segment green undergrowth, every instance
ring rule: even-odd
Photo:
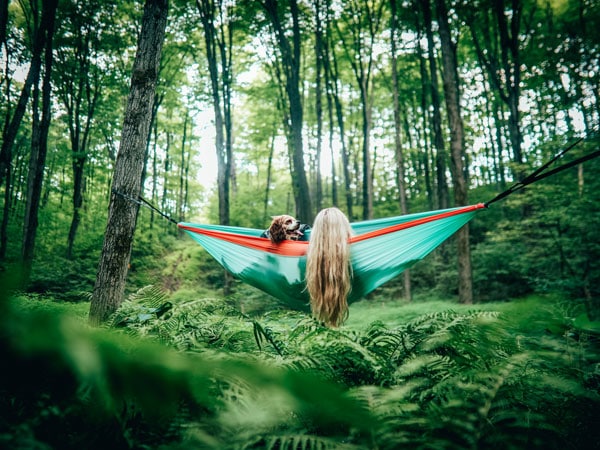
[[[151,285],[131,294],[106,325],[96,329],[87,325],[87,303],[68,304],[37,296],[16,296],[2,301],[2,357],[5,366],[0,383],[2,395],[0,448],[58,448],[347,449],[393,449],[536,448],[593,449],[600,437],[594,418],[600,404],[599,347],[597,337],[575,328],[574,321],[581,309],[558,298],[542,296],[485,305],[461,305],[441,300],[405,302],[378,298],[352,304],[348,323],[336,331],[322,327],[305,313],[276,309],[256,316],[240,310],[239,298],[171,296]]]

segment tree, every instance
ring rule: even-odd
[[[31,149],[28,179],[26,208],[24,222],[24,233],[22,253],[26,277],[28,277],[33,259],[38,222],[38,215],[47,150],[48,133],[51,119],[51,82],[53,59],[53,40],[56,11],[58,0],[44,1],[41,23],[40,32],[45,33],[44,70],[42,89],[42,116],[40,121],[38,115],[38,87],[34,86],[35,91],[33,108],[34,114]]]
[[[333,143],[334,129],[336,123],[339,134],[339,141],[341,145],[341,160],[344,185],[347,214],[349,218],[354,218],[353,205],[353,198],[351,184],[350,164],[347,145],[347,137],[345,131],[343,108],[340,91],[340,76],[338,68],[338,60],[335,49],[336,45],[331,33],[332,23],[331,0],[326,0],[326,6],[325,29],[326,41],[322,49],[324,53],[322,59],[327,94],[329,119],[330,125],[330,143]],[[332,198],[335,206],[337,203],[337,189],[333,186],[337,186],[335,178],[335,164],[332,164]],[[335,107],[335,123],[333,118],[334,114],[333,111]]]
[[[85,181],[85,170],[89,155],[90,135],[97,105],[101,98],[102,82],[102,70],[95,66],[100,44],[98,19],[102,17],[100,2],[88,2],[84,5],[72,3],[65,12],[62,22],[66,29],[58,46],[58,61],[62,69],[57,74],[57,93],[66,113],[64,119],[67,123],[71,150],[71,161],[73,176],[72,207],[72,218],[67,240],[67,258],[73,258],[74,245],[81,219],[81,211],[84,199]]]
[[[6,250],[7,234],[6,229],[8,217],[8,206],[10,202],[12,151],[15,141],[29,102],[32,86],[37,85],[39,81],[42,64],[42,55],[44,50],[46,38],[46,31],[44,21],[38,14],[37,2],[31,2],[31,17],[32,21],[30,33],[32,37],[32,54],[28,72],[12,117],[10,117],[10,110],[7,109],[2,135],[2,145],[0,149],[0,187],[5,181],[5,201],[0,241],[0,254],[3,258]],[[42,15],[51,9],[53,2],[43,6]]]
[[[444,0],[436,0],[436,10],[442,53],[442,72],[444,92],[450,130],[451,162],[450,166],[453,182],[455,206],[467,205],[467,186],[465,175],[466,168],[464,161],[465,157],[464,146],[464,128],[461,115],[459,82],[457,66],[456,44],[452,42],[448,20],[448,13]],[[459,298],[461,303],[469,304],[473,301],[471,259],[469,241],[469,227],[467,223],[458,231],[456,236],[459,286],[458,284]]]
[[[420,1],[423,11],[428,47],[428,57],[430,72],[430,89],[432,108],[433,108],[432,115],[433,137],[436,154],[435,159],[437,186],[437,208],[442,209],[448,208],[449,204],[449,196],[446,175],[446,158],[444,146],[444,140],[442,132],[441,101],[439,97],[438,84],[438,73],[434,41],[433,36],[433,22],[431,10],[430,0]]]
[[[89,319],[91,324],[101,324],[118,308],[122,300],[131,252],[139,205],[136,201],[140,195],[142,175],[152,114],[152,107],[159,70],[161,50],[165,34],[168,11],[168,0],[146,0],[136,56],[132,70],[131,87],[126,108],[120,145],[114,170],[106,231],[90,308]]]
[[[322,80],[324,49],[325,42],[324,41],[323,18],[323,3],[319,0],[314,1],[315,27],[315,80],[315,109],[317,126],[316,137],[317,141],[316,146],[316,153],[315,157],[316,161],[315,167],[316,177],[316,185],[315,202],[317,210],[320,211],[323,206],[323,191],[321,171],[321,161],[323,134]],[[332,185],[335,185],[335,179],[332,177]]]
[[[397,35],[399,31],[397,7],[396,0],[390,0],[391,12],[390,34],[391,48],[391,61],[393,92],[394,126],[394,145],[397,168],[397,176],[399,192],[399,199],[400,209],[402,214],[407,214],[408,212],[405,178],[405,165],[401,139],[401,123],[399,98],[400,96],[398,74]],[[412,296],[411,287],[410,270],[406,270],[403,275],[404,281],[404,295],[407,300],[410,300]]]
[[[291,43],[283,24],[280,10],[281,6],[276,0],[266,0],[261,3],[272,25],[281,59],[289,110],[288,145],[292,169],[291,173],[294,198],[296,203],[297,216],[307,223],[312,223],[313,217],[312,205],[305,167],[302,131],[303,125],[303,114],[302,99],[300,93],[301,40],[298,4],[296,0],[290,0],[289,6],[292,28]]]
[[[230,187],[233,162],[231,98],[233,77],[232,68],[233,20],[231,8],[221,0],[196,0],[197,8],[200,14],[205,40],[205,48],[209,72],[216,132],[215,143],[218,164],[217,185],[219,200],[219,223],[227,226],[230,222]]]
[[[343,16],[346,26],[345,30],[338,29],[341,38],[344,45],[345,52],[352,69],[360,94],[362,121],[362,186],[363,220],[372,219],[373,207],[373,186],[370,141],[372,129],[373,96],[373,69],[375,65],[375,45],[382,21],[382,10],[384,2],[378,1],[353,0],[345,6],[347,12]],[[349,32],[351,37],[349,43],[345,38],[345,32]]]
[[[476,5],[469,5],[467,9],[467,19],[478,58],[483,67],[487,70],[490,80],[503,102],[507,105],[509,112],[508,128],[513,156],[513,161],[518,164],[523,162],[521,146],[522,142],[522,134],[520,124],[519,102],[521,94],[521,63],[520,44],[530,32],[528,24],[525,25],[527,29],[521,32],[521,24],[523,13],[523,0],[511,0],[509,9],[505,11],[504,0],[485,0]],[[495,20],[495,24],[479,16],[491,14]],[[534,4],[531,11],[536,10]]]

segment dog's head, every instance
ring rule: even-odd
[[[289,215],[272,216],[272,222],[269,228],[269,237],[273,243],[278,243],[284,240],[298,240],[303,233],[299,232],[300,221]]]

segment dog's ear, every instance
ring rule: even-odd
[[[280,216],[274,217],[274,219],[269,229],[270,238],[272,242],[276,244],[285,240],[286,238],[286,231],[281,220],[280,221]]]

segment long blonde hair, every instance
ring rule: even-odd
[[[316,319],[323,322],[328,326],[336,327],[342,324],[349,316],[347,298],[351,288],[350,244],[349,239],[353,233],[350,224],[344,213],[335,207],[321,210],[315,219],[312,229],[307,252],[306,275],[306,283],[310,298],[311,312]]]

